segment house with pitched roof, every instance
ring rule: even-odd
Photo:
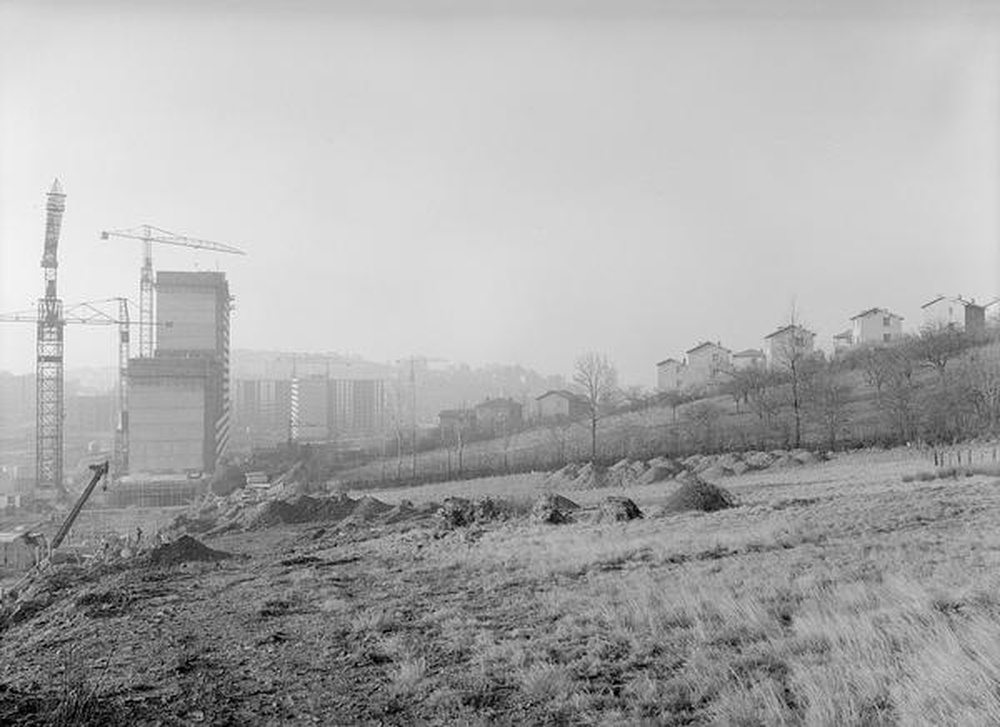
[[[561,389],[559,390],[549,390],[536,398],[538,406],[538,418],[543,421],[569,421],[581,418],[588,413],[588,405],[585,398],[573,392]]]
[[[702,386],[718,383],[725,372],[731,370],[731,351],[717,342],[703,342],[686,352],[687,362],[685,376],[685,386]]]
[[[680,390],[683,386],[683,374],[685,367],[683,362],[673,358],[668,358],[661,361],[656,364],[657,376],[657,390],[661,392],[674,391]]]
[[[733,370],[738,371],[756,368],[763,368],[766,362],[766,358],[763,350],[750,348],[731,354],[731,363]]]
[[[976,304],[974,299],[966,299],[961,296],[947,296],[939,295],[921,306],[924,318],[923,328],[951,327],[967,331],[981,331],[985,327],[986,313],[985,306]]]
[[[792,324],[781,327],[764,338],[764,350],[767,366],[770,369],[787,367],[788,363],[793,357],[802,356],[811,356],[814,351],[815,333],[797,324]]]
[[[851,335],[851,346],[892,343],[900,340],[903,336],[902,325],[903,317],[896,314],[884,308],[874,307],[861,312],[850,319],[852,324]]]

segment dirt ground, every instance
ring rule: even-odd
[[[233,558],[158,567],[143,559],[52,572],[0,635],[0,724],[663,724],[997,724],[1000,715],[1000,490],[994,477],[981,476],[903,483],[902,475],[928,468],[908,452],[850,455],[802,468],[728,478],[723,484],[739,501],[733,510],[654,517],[676,485],[666,482],[627,490],[648,516],[633,522],[544,525],[517,518],[446,531],[427,518],[391,524],[307,523],[229,534],[203,541]],[[374,494],[386,502],[440,500],[451,494],[523,497],[544,490],[542,479],[496,479]],[[595,506],[608,492],[572,493],[585,506]]]

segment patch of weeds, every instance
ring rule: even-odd
[[[289,615],[295,612],[298,604],[293,599],[278,598],[265,600],[258,609],[258,616],[263,619],[281,617]]]
[[[351,626],[353,631],[357,633],[383,633],[391,631],[398,625],[395,615],[389,610],[379,607],[374,608],[362,609],[351,618]]]
[[[111,591],[93,591],[83,594],[77,598],[75,605],[82,610],[86,616],[93,618],[113,617],[123,615],[128,612],[132,600],[128,593],[119,590]]]
[[[755,628],[747,624],[741,623],[723,625],[717,632],[713,633],[708,643],[714,646],[726,646],[733,649],[741,649],[747,646],[764,641],[768,638],[767,633],[759,627]]]
[[[390,690],[397,695],[411,695],[421,691],[427,680],[427,663],[424,656],[406,658],[399,662],[390,675]]]
[[[568,695],[572,681],[571,677],[565,666],[548,662],[537,662],[521,670],[517,675],[517,680],[524,695],[529,699],[537,703],[542,703],[562,700]]]

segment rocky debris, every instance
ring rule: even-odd
[[[743,461],[751,470],[760,470],[768,468],[773,462],[775,458],[769,452],[750,452],[745,454]]]
[[[628,521],[643,517],[642,512],[632,500],[623,496],[608,496],[602,501],[596,522],[613,522]]]
[[[169,566],[187,562],[211,562],[231,558],[232,554],[210,548],[188,535],[184,535],[173,542],[156,547],[149,553],[148,558],[150,564],[160,566]]]
[[[443,502],[437,514],[445,527],[454,528],[464,527],[475,523],[475,507],[471,500],[465,498],[455,497],[447,497]]]
[[[671,494],[662,507],[662,514],[667,514],[691,511],[711,512],[736,506],[735,498],[728,491],[701,478],[696,475],[690,475],[684,479],[678,490]]]
[[[537,499],[532,508],[530,518],[536,522],[551,524],[565,524],[573,521],[573,511],[578,510],[579,505],[571,500],[558,494],[548,493]]]

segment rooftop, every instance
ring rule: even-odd
[[[767,339],[777,336],[789,330],[797,330],[814,336],[815,334],[802,326],[795,324],[789,324],[778,329],[765,337]]]
[[[887,315],[903,320],[903,317],[893,313],[887,309],[879,307],[874,307],[861,312],[853,317],[849,320],[854,320],[860,318],[864,318],[873,315]]]
[[[718,348],[722,350],[729,351],[729,349],[723,346],[718,342],[710,342],[706,341],[699,344],[693,348],[686,351],[687,355],[693,353],[707,347],[713,347]]]

